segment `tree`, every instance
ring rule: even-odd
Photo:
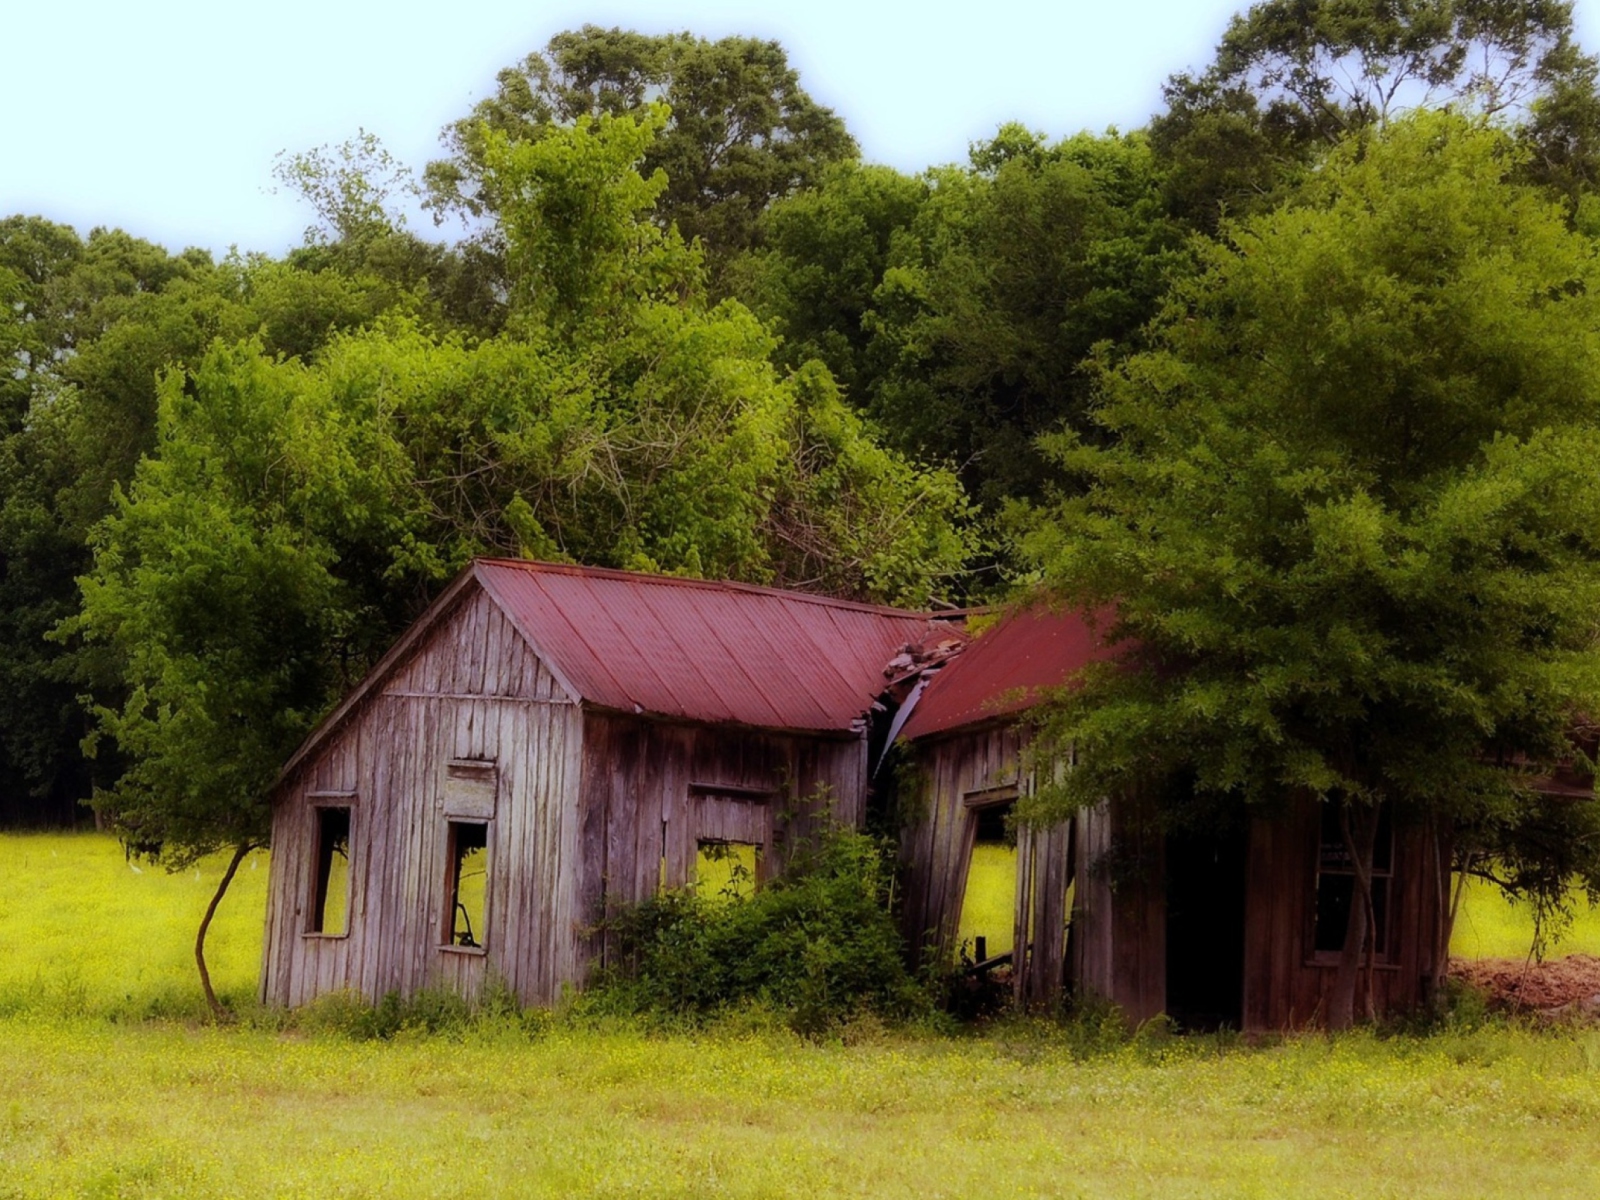
[[[94,570],[83,579],[83,612],[63,627],[116,650],[125,687],[120,701],[95,706],[96,738],[113,740],[126,766],[96,803],[128,847],[177,871],[224,847],[233,855],[198,930],[194,955],[209,1006],[222,1015],[204,960],[205,934],[238,865],[270,832],[268,797],[277,771],[327,703],[338,659],[328,652],[354,605],[341,592],[326,529],[349,513],[329,514],[329,497],[357,498],[372,491],[361,484],[385,466],[342,427],[295,420],[304,367],[265,358],[256,343],[212,350],[191,374],[171,370],[161,386],[158,451],[141,462],[128,492],[94,537]]]
[[[481,335],[497,333],[504,319],[503,264],[481,244],[469,241],[453,247],[412,235],[398,204],[402,197],[419,198],[422,193],[408,168],[393,158],[376,136],[364,131],[340,144],[276,157],[273,173],[282,186],[298,194],[312,208],[317,220],[306,229],[304,245],[290,253],[287,264],[309,274],[335,274],[387,292],[381,308],[406,307],[440,327]]]
[[[1425,113],[1339,144],[1291,205],[1236,225],[1163,311],[1150,349],[1121,361],[1102,355],[1095,416],[1106,440],[1057,435],[1049,451],[1089,491],[1049,508],[1030,544],[1050,586],[1067,602],[1116,612],[1105,633],[1129,645],[1121,666],[1094,673],[1054,710],[1053,741],[1074,746],[1077,766],[1046,804],[1059,809],[1131,792],[1145,795],[1170,823],[1267,811],[1293,793],[1337,806],[1358,878],[1328,1023],[1350,1025],[1370,922],[1372,845],[1380,806],[1492,848],[1530,833],[1547,807],[1531,784],[1563,760],[1585,761],[1578,727],[1599,708],[1600,485],[1591,466],[1600,450],[1600,278],[1592,245],[1566,229],[1560,208],[1513,179],[1521,164],[1510,136],[1458,117]],[[1569,870],[1600,883],[1600,818],[1589,804],[1563,808],[1569,842],[1544,886],[1565,886]]]
[[[1151,123],[1153,143],[1172,168],[1169,187],[1176,207],[1202,228],[1214,229],[1220,208],[1236,213],[1264,210],[1280,200],[1313,156],[1349,133],[1379,125],[1406,110],[1445,107],[1527,125],[1535,143],[1570,163],[1573,135],[1593,121],[1595,59],[1580,53],[1572,39],[1571,3],[1557,0],[1266,0],[1233,19],[1205,73],[1175,75],[1166,84],[1167,111]]]
[[[1063,423],[1083,429],[1090,380],[1080,367],[1098,341],[1135,342],[1173,274],[1187,268],[1186,232],[1165,216],[1155,163],[1141,135],[1079,135],[1055,144],[1012,124],[973,148],[970,168],[941,168],[916,181],[876,168],[839,168],[823,188],[776,203],[763,220],[763,246],[729,272],[750,302],[784,334],[786,363],[816,355],[837,372],[851,400],[899,451],[921,461],[954,464],[969,492],[993,514],[1015,496],[1038,496],[1049,471],[1033,440]]]
[[[195,363],[214,337],[232,340],[254,334],[274,353],[306,355],[336,330],[361,323],[408,296],[369,276],[296,269],[260,258],[214,261],[202,250],[175,254],[119,231],[96,229],[83,239],[74,230],[37,218],[0,220],[0,281],[15,297],[0,330],[12,367],[0,382],[6,412],[0,443],[0,820],[9,823],[72,824],[95,783],[107,784],[117,768],[113,757],[87,762],[78,747],[86,732],[79,695],[92,691],[107,700],[117,687],[117,666],[100,650],[43,638],[78,605],[76,580],[89,566],[88,531],[110,511],[114,487],[130,481],[136,462],[155,445],[157,375],[170,366]]]
[[[881,370],[874,362],[874,297],[892,263],[910,256],[911,227],[933,191],[929,178],[906,176],[888,167],[847,162],[832,167],[819,185],[774,202],[761,218],[756,248],[735,260],[728,270],[731,292],[773,323],[783,339],[778,362],[792,369],[814,358],[824,363],[849,398],[864,408]]]
[[[572,125],[578,118],[642,114],[651,103],[664,102],[673,115],[662,133],[645,152],[642,175],[664,169],[668,182],[654,216],[663,226],[676,225],[685,239],[702,241],[714,282],[727,258],[752,243],[759,215],[772,200],[816,184],[829,164],[855,157],[856,146],[839,117],[806,94],[778,42],[732,37],[713,42],[684,33],[654,36],[590,25],[554,36],[544,49],[499,72],[496,93],[443,131],[450,157],[430,163],[423,174],[431,205],[439,217],[452,212],[475,218],[493,218],[503,207],[485,160],[488,133],[514,141],[534,139],[548,128]]]

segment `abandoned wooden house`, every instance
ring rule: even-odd
[[[526,1003],[550,1003],[606,952],[594,928],[604,913],[721,868],[758,880],[781,865],[784,845],[830,804],[835,819],[859,824],[866,791],[871,710],[888,683],[884,665],[931,642],[961,637],[959,628],[925,615],[762,588],[523,562],[480,561],[469,567],[308,739],[283,771],[274,802],[272,875],[260,995],[269,1002],[296,1006],[330,990],[352,988],[369,997],[439,985],[474,995],[492,971]]]
[[[1007,964],[1019,999],[1047,1003],[1069,988],[1109,998],[1135,1023],[1163,1011],[1188,1024],[1274,1030],[1315,1022],[1331,979],[1352,886],[1349,865],[1313,803],[1287,803],[1278,817],[1185,839],[1141,832],[1131,804],[1107,803],[1049,829],[1017,829],[1006,817],[1036,776],[1028,764],[1029,710],[1105,649],[1080,615],[1037,607],[1014,613],[969,642],[958,619],[752,587],[526,562],[480,561],[467,569],[286,764],[274,802],[272,871],[261,997],[288,1006],[346,987],[370,997],[440,985],[473,995],[493,972],[526,1003],[549,1003],[608,955],[600,918],[624,905],[719,873],[756,882],[782,868],[784,849],[829,807],[835,819],[859,824],[888,743],[900,744],[918,794],[903,796],[901,919],[910,946]],[[1441,862],[1424,830],[1385,828],[1380,836],[1376,997],[1385,1009],[1415,1005],[1433,964],[1441,912]]]
[[[1010,956],[1014,993],[1025,1002],[1047,1002],[1070,988],[1114,1002],[1134,1024],[1164,1012],[1186,1026],[1278,1031],[1319,1021],[1343,943],[1354,875],[1335,821],[1313,800],[1286,799],[1280,812],[1240,827],[1183,835],[1153,833],[1143,827],[1135,804],[1109,801],[1048,829],[1018,829],[1004,819],[1044,768],[1028,764],[1028,709],[1106,650],[1079,613],[1038,607],[1011,614],[930,676],[910,701],[900,734],[921,793],[903,802],[911,816],[902,837],[904,932],[934,953],[951,954],[964,939],[969,957],[993,962]],[[1374,996],[1380,1011],[1402,1011],[1420,1003],[1438,952],[1448,859],[1429,830],[1381,825],[1374,871],[1375,946]],[[985,929],[970,923],[963,912],[969,892],[996,890],[995,871],[1013,899],[1007,922],[995,913]]]

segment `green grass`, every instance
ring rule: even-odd
[[[1084,1060],[1033,1030],[975,1040],[878,1038],[862,1044],[811,1044],[777,1034],[646,1037],[636,1032],[562,1028],[538,1040],[490,1027],[468,1036],[365,1043],[255,1031],[18,1018],[0,1022],[0,1196],[582,1196],[887,1197],[1052,1196],[1560,1197],[1600,1194],[1593,1130],[1600,1125],[1600,1035],[1543,1036],[1508,1030],[1424,1040],[1300,1039],[1271,1049],[1218,1051],[1205,1042],[1129,1046]]]
[[[226,861],[206,861],[197,868],[174,875],[145,863],[129,862],[113,838],[102,834],[0,834],[0,1013],[31,1008],[60,1013],[123,1017],[198,1014],[203,1010],[193,954],[194,934]],[[253,1004],[260,965],[268,866],[266,853],[257,853],[243,864],[213,923],[207,942],[207,964],[220,997],[235,1005]]]
[[[959,1039],[859,1025],[824,1043],[803,1041],[753,1017],[694,1035],[661,1035],[564,1016],[541,1023],[489,1017],[445,1035],[403,1032],[390,1041],[352,1041],[321,1013],[291,1024],[253,1006],[266,862],[245,868],[216,925],[213,969],[243,1020],[223,1029],[202,1024],[189,946],[220,865],[178,876],[131,868],[105,837],[0,836],[0,1198],[63,1196],[735,1196],[1561,1197],[1599,1195],[1600,1031],[1540,1032],[1495,1025],[1419,1037],[1304,1037],[1254,1049],[1220,1039],[1095,1038],[1093,1027],[1010,1022]],[[1512,937],[1515,912],[1494,917]]]
[[[1505,957],[1525,959],[1531,951],[1534,933],[1532,913],[1529,905],[1510,902],[1491,884],[1472,879],[1468,886],[1452,937],[1452,954],[1467,958]],[[1579,953],[1600,956],[1600,911],[1580,897],[1574,902],[1574,921],[1550,946],[1550,955],[1557,956]]]

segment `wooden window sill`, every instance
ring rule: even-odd
[[[326,933],[315,931],[306,931],[301,934],[303,939],[323,941],[335,941],[348,939],[350,935],[350,930],[339,933]]]
[[[487,947],[481,946],[472,947],[451,945],[446,944],[437,947],[442,953],[481,957],[487,955]]]

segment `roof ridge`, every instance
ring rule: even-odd
[[[704,590],[743,592],[835,608],[924,621],[944,621],[963,614],[964,610],[951,611],[904,608],[843,599],[794,590],[727,580],[700,579],[662,574],[537,560],[487,557],[473,559],[474,564],[519,569],[537,573],[575,575],[630,582],[693,588]]]

